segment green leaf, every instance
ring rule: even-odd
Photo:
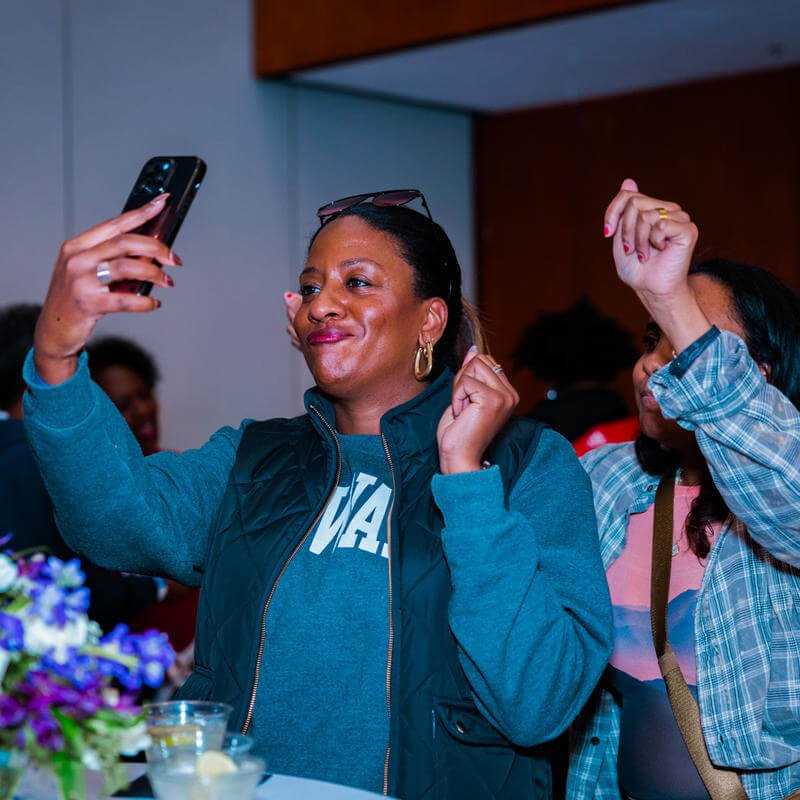
[[[81,761],[69,757],[63,753],[54,753],[52,759],[52,770],[59,782],[64,800],[86,800],[85,768]]]
[[[19,595],[4,607],[4,612],[12,615],[32,604],[31,599],[25,595]]]

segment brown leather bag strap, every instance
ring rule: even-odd
[[[698,705],[685,680],[668,640],[667,631],[667,615],[673,539],[673,518],[675,473],[665,476],[660,482],[655,496],[651,579],[651,627],[654,646],[672,710],[689,753],[712,800],[747,800],[747,795],[735,771],[716,767],[711,763],[703,736]]]

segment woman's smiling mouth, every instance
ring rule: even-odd
[[[340,329],[332,328],[326,328],[313,331],[307,337],[308,343],[312,345],[316,344],[333,343],[338,342],[353,335]]]

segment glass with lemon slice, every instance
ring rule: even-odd
[[[227,722],[233,708],[226,704],[207,701],[192,701],[186,700],[150,704],[145,706],[147,731],[152,743],[147,751],[147,762],[159,762],[169,760],[177,756],[189,755],[195,757],[205,751],[221,749],[226,732]]]

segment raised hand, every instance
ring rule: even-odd
[[[687,274],[698,235],[697,229],[689,216],[678,204],[650,197],[639,192],[634,180],[626,179],[606,210],[604,222],[604,232],[607,237],[613,236],[613,252],[618,274],[622,280],[638,292],[646,292],[658,295],[669,294],[685,288]]]
[[[148,281],[160,287],[173,286],[172,278],[150,260],[152,259],[163,265],[180,265],[181,261],[164,243],[151,237],[129,233],[162,211],[167,196],[163,195],[150,203],[102,223],[67,241],[61,247],[52,275],[44,305],[37,324],[34,343],[34,359],[37,372],[46,383],[57,384],[69,379],[77,368],[77,359],[100,318],[108,313],[153,311],[162,304],[157,299],[121,291],[113,291],[114,282],[125,280]]]
[[[447,408],[438,425],[437,434],[441,474],[452,474],[480,469],[484,454],[519,402],[519,396],[502,369],[492,357],[470,349],[454,381],[451,405]]]
[[[604,236],[613,238],[613,256],[619,277],[631,287],[678,352],[711,327],[697,303],[688,280],[688,274],[699,230],[679,204],[650,197],[639,192],[636,182],[626,178],[606,210],[604,220]]]
[[[301,350],[300,342],[294,327],[294,319],[302,303],[302,296],[298,294],[288,292],[284,294],[284,299],[286,306],[286,312],[288,320],[288,324],[285,329],[292,345],[299,350]]]

